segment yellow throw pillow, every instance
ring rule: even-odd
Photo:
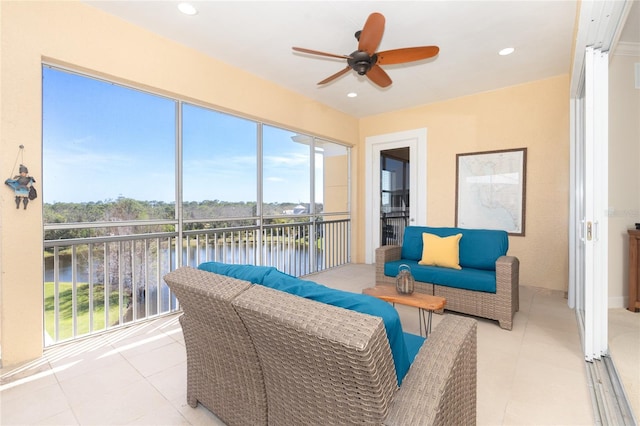
[[[428,233],[423,233],[423,247],[422,258],[418,263],[422,265],[438,266],[455,269],[462,269],[459,264],[459,242],[462,236],[461,233],[447,237],[440,237],[436,235]]]

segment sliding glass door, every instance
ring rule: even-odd
[[[572,211],[574,215],[572,263],[572,278],[573,289],[570,303],[575,303],[582,333],[585,360],[590,361],[597,360],[608,353],[607,335],[608,331],[608,223],[606,214],[608,198],[608,54],[597,49],[587,48],[585,55],[585,68],[582,95],[575,99],[573,104],[574,124],[574,165]]]

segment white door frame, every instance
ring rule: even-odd
[[[380,152],[384,150],[408,147],[410,152],[410,202],[409,221],[411,225],[426,225],[427,209],[427,196],[426,192],[427,176],[426,166],[427,154],[427,128],[418,129],[373,136],[365,138],[365,263],[370,264],[375,263],[375,249],[379,246],[380,236]]]

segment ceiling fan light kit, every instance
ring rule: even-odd
[[[294,51],[316,55],[338,58],[347,60],[347,67],[319,82],[318,85],[326,84],[338,78],[352,69],[359,75],[366,75],[372,82],[381,87],[388,87],[393,81],[379,65],[390,65],[416,61],[433,57],[439,53],[439,48],[435,46],[428,46],[405,48],[376,52],[384,32],[385,19],[382,14],[375,12],[370,14],[362,30],[356,32],[355,37],[358,41],[358,49],[349,55],[340,55],[297,47],[293,47]]]
[[[191,4],[186,2],[182,2],[177,5],[177,7],[181,13],[190,16],[196,15],[198,12],[196,8]]]

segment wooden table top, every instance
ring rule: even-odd
[[[374,287],[362,289],[362,293],[365,294],[370,295],[385,301],[419,308],[432,311],[443,309],[446,303],[446,299],[443,297],[429,295],[424,293],[414,292],[411,294],[402,294],[397,292],[394,286],[386,285],[377,285]]]

